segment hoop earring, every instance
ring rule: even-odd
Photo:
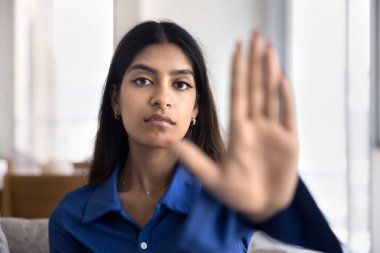
[[[191,119],[191,126],[194,126],[196,123],[196,118],[195,117]]]
[[[114,117],[117,121],[118,120],[120,119],[120,115],[115,111],[114,112]]]

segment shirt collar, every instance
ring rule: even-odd
[[[118,163],[113,170],[112,174],[104,181],[96,185],[94,190],[90,197],[86,206],[84,216],[82,222],[87,223],[92,221],[109,212],[114,211],[118,212],[122,211],[122,207],[118,196],[117,189],[117,178],[122,165],[121,163]]]
[[[183,165],[182,163],[178,163],[176,171],[170,184],[166,192],[162,198],[160,203],[164,205],[168,208],[174,211],[186,214],[190,212],[192,204],[194,203],[196,196],[200,194],[201,188],[200,184],[190,173]]]
[[[200,194],[201,188],[200,184],[181,163],[178,163],[174,176],[166,192],[159,202],[171,210],[185,214],[188,214],[191,208],[191,205],[194,201],[196,196]],[[107,213],[112,211],[119,212],[123,210],[121,203],[118,196],[117,187],[117,178],[123,163],[118,163],[115,167],[111,175],[104,181],[95,186],[93,193],[92,193],[86,206],[84,216],[82,222],[87,223],[96,219]]]

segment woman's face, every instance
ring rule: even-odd
[[[119,94],[114,96],[113,103],[113,109],[120,114],[125,129],[128,134],[129,141],[148,146],[155,147],[163,147],[167,146],[168,142],[181,140],[185,135],[190,125],[192,118],[197,116],[198,110],[196,99],[196,87],[195,78],[191,62],[179,47],[173,44],[167,43],[163,44],[154,44],[147,47],[137,55],[124,75]]]

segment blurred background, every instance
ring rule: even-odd
[[[377,151],[380,142],[379,133],[379,35],[380,19],[379,4],[377,0],[196,0],[188,1],[178,0],[0,0],[0,158],[11,160],[15,171],[26,173],[37,173],[45,164],[82,162],[91,158],[101,94],[114,48],[124,33],[139,22],[149,19],[159,20],[168,19],[180,24],[196,37],[204,50],[223,132],[227,133],[230,62],[233,46],[238,39],[247,42],[250,31],[257,28],[270,40],[281,56],[281,63],[292,83],[296,98],[301,150],[299,167],[300,173],[347,252],[380,252],[380,219],[375,214],[380,213],[380,156]],[[0,174],[6,174],[5,162],[0,161]]]

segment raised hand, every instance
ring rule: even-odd
[[[208,191],[228,206],[240,212],[253,221],[262,221],[289,205],[293,197],[297,181],[298,143],[293,99],[287,79],[282,73],[278,65],[277,55],[268,43],[262,38],[258,32],[254,32],[250,41],[248,57],[243,54],[240,43],[236,44],[232,65],[231,107],[229,141],[226,154],[221,164],[217,164],[192,143],[184,141],[172,145],[172,149],[202,183]]]

